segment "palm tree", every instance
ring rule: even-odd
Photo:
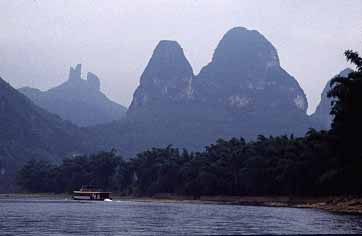
[[[357,52],[349,50],[345,52],[346,59],[356,66],[356,71],[352,72],[346,77],[337,76],[330,82],[331,89],[328,94],[328,97],[334,98],[332,102],[332,108],[331,113],[334,117],[333,119],[331,133],[338,137],[338,145],[340,153],[345,157],[354,157],[359,150],[362,143],[360,136],[362,133],[362,59]]]

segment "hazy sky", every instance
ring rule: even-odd
[[[101,80],[102,90],[112,99],[126,106],[130,104],[133,93],[139,82],[139,78],[159,40],[166,39],[178,40],[196,73],[209,62],[216,45],[226,31],[235,26],[241,26],[257,30],[266,36],[278,50],[282,66],[297,79],[307,95],[309,103],[309,111],[313,111],[320,98],[320,94],[327,80],[347,66],[343,54],[344,50],[350,48],[358,50],[362,49],[362,0],[204,0],[28,0],[0,0],[1,15],[0,20],[0,76],[15,87],[28,86],[39,88],[43,90],[57,85],[66,80],[70,65],[83,63],[83,77],[89,71],[94,72]]]

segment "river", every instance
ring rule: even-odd
[[[357,215],[337,214],[315,209],[306,209],[228,205],[212,204],[177,203],[123,201],[101,202],[80,202],[69,200],[23,199],[1,199],[0,204],[0,235],[62,235],[175,235],[252,234],[261,234],[336,233],[340,234],[351,233],[362,233],[362,216]]]

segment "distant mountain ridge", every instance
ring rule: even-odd
[[[74,154],[91,152],[95,151],[95,145],[91,140],[85,130],[80,129],[71,123],[63,121],[59,116],[52,114],[37,106],[29,99],[0,78],[0,192],[14,188],[14,182],[15,170],[19,167],[26,161],[32,159],[44,159],[58,161],[66,157]]]
[[[43,92],[37,89],[27,87],[21,88],[18,90],[30,98],[34,103],[50,112],[58,115],[64,119],[72,122],[80,126],[88,126],[102,124],[121,119],[125,114],[126,108],[108,99],[100,90],[100,80],[96,75],[90,72],[87,73],[87,79],[83,80],[81,77],[81,65],[79,64],[74,68],[70,67],[69,77],[67,81],[58,86]]]

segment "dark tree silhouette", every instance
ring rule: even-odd
[[[334,118],[332,124],[331,133],[338,137],[338,147],[339,154],[345,158],[352,158],[352,159],[361,154],[362,139],[359,137],[362,133],[362,59],[357,52],[349,50],[345,52],[346,59],[356,66],[356,71],[352,72],[346,77],[338,76],[331,80],[331,89],[328,94],[329,97],[333,98],[331,114]]]

